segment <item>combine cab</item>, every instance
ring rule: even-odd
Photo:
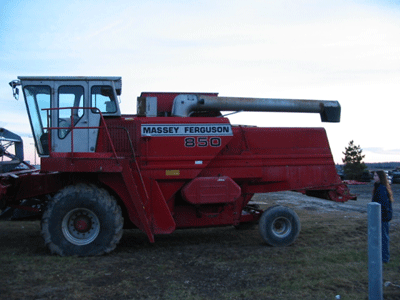
[[[285,246],[294,242],[300,231],[299,217],[292,209],[278,206],[263,211],[248,203],[254,194],[288,190],[298,191],[341,202],[354,199],[337,174],[324,128],[263,128],[231,125],[228,119],[222,115],[222,111],[257,111],[319,113],[323,122],[340,122],[340,104],[336,101],[240,98],[220,97],[214,93],[142,93],[137,100],[137,115],[122,115],[118,99],[121,93],[121,77],[21,77],[11,83],[14,95],[18,95],[18,86],[22,87],[36,147],[41,159],[41,171],[2,176],[0,180],[0,200],[3,206],[17,205],[27,199],[39,199],[45,208],[42,218],[42,234],[51,252],[61,255],[97,255],[113,251],[120,239],[124,228],[140,228],[153,243],[157,234],[168,234],[179,228],[241,225],[258,221],[260,233],[265,242],[274,246]]]

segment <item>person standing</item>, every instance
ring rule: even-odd
[[[394,202],[393,195],[392,191],[385,172],[383,171],[375,171],[374,174],[374,185],[372,201],[380,204],[381,206],[382,244],[382,261],[386,263],[390,260],[389,246],[389,223],[392,218],[392,203]]]

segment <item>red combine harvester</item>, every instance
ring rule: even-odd
[[[142,93],[137,102],[137,115],[121,115],[118,98],[122,86],[120,77],[19,77],[10,83],[17,99],[18,85],[22,88],[37,150],[41,158],[41,171],[31,170],[7,172],[0,175],[0,208],[16,205],[23,209],[22,200],[35,199],[43,205],[42,234],[51,252],[61,255],[98,255],[112,251],[118,243],[125,228],[138,228],[146,234],[150,242],[154,242],[156,234],[168,234],[179,228],[239,225],[258,221],[262,238],[272,246],[285,246],[293,243],[300,231],[300,222],[295,212],[287,207],[275,206],[263,211],[249,203],[253,194],[289,190],[293,190],[339,202],[343,202],[353,198],[337,174],[324,128],[267,128],[232,126],[227,118],[221,115],[221,111],[251,111],[319,113],[323,122],[340,122],[340,104],[335,101],[239,98],[218,97],[216,93]]]

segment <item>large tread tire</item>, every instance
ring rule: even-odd
[[[283,247],[291,244],[295,241],[299,234],[301,227],[299,218],[295,212],[291,209],[287,207],[279,206],[274,206],[264,211],[259,221],[259,230],[260,234],[265,242],[271,246]]]
[[[61,256],[91,256],[100,255],[111,252],[115,249],[123,234],[123,219],[121,209],[114,197],[109,194],[106,190],[93,185],[81,184],[69,186],[57,193],[49,203],[43,215],[41,224],[43,237],[47,246],[52,254],[57,254]]]

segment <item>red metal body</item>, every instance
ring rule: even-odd
[[[343,202],[353,198],[337,174],[325,130],[321,128],[263,128],[231,125],[228,118],[218,116],[219,112],[214,110],[204,113],[200,108],[190,117],[171,116],[174,100],[180,93],[142,93],[141,98],[152,97],[157,98],[157,116],[151,117],[135,115],[104,116],[99,112],[100,126],[82,127],[70,125],[71,152],[56,152],[49,146],[49,154],[41,157],[41,170],[0,176],[0,196],[3,206],[17,203],[25,198],[53,195],[65,187],[80,183],[100,185],[116,198],[123,211],[123,216],[148,235],[149,241],[154,242],[154,235],[171,233],[178,228],[235,225],[260,219],[262,211],[244,212],[253,194],[290,190],[303,192],[339,202]],[[98,129],[95,152],[74,152],[74,131]],[[63,127],[48,127],[48,145],[52,145],[53,133]],[[78,107],[62,107],[71,110],[71,116]],[[216,98],[215,92],[204,95]],[[61,108],[51,108],[46,111],[56,111]]]
[[[42,158],[42,172],[58,172],[71,175],[89,173],[86,178],[99,180],[121,198],[131,220],[136,226],[146,232],[150,240],[154,242],[154,234],[170,233],[177,228],[237,224],[243,221],[241,212],[250,200],[253,194],[289,190],[323,192],[328,193],[332,200],[345,202],[351,198],[336,172],[326,134],[324,128],[282,128],[232,127],[232,135],[219,136],[217,132],[204,136],[189,135],[203,124],[225,125],[230,126],[228,118],[178,118],[168,117],[144,118],[131,115],[105,120],[106,124],[101,131],[96,153],[50,153],[50,157]],[[149,124],[158,125],[152,128],[172,128],[184,125],[189,134],[182,136],[168,136],[168,129],[165,136],[142,136],[142,127]],[[111,140],[117,154],[117,159],[113,156],[111,144],[108,139],[107,130],[110,131]],[[252,215],[253,220],[260,215]],[[78,181],[83,179],[76,175]]]

